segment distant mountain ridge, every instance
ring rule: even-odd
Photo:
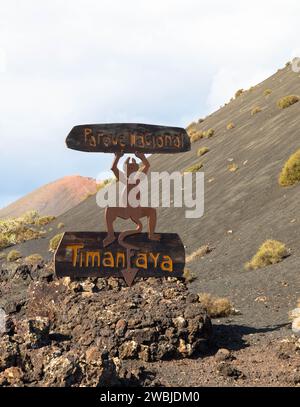
[[[67,176],[47,184],[35,190],[0,210],[0,219],[19,216],[29,210],[34,210],[38,211],[40,215],[48,215],[59,216],[80,203],[90,195],[96,193],[97,189],[96,179],[75,175]]]

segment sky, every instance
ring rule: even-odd
[[[300,36],[300,2],[296,0],[254,0],[250,2],[233,0],[95,0],[0,0],[0,208],[40,186],[66,175],[78,174],[95,178],[107,177],[113,155],[77,152],[66,148],[65,139],[72,127],[77,124],[115,122],[136,122],[180,126],[185,127],[192,121],[213,112],[230,99],[237,89],[250,87],[265,79],[294,57],[300,56],[299,40]]]

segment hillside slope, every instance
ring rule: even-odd
[[[286,188],[278,186],[278,175],[284,163],[293,152],[300,147],[299,138],[299,126],[300,102],[282,110],[275,104],[280,97],[291,94],[300,94],[300,77],[287,66],[263,82],[246,92],[206,118],[198,127],[204,130],[212,128],[216,131],[213,137],[193,143],[190,152],[176,155],[151,157],[151,169],[157,171],[181,171],[191,165],[200,161],[204,163],[205,185],[205,213],[201,219],[184,219],[184,209],[163,208],[158,211],[158,231],[179,233],[189,254],[202,245],[208,243],[215,248],[212,252],[189,266],[198,277],[191,285],[191,290],[197,292],[207,292],[230,297],[243,314],[234,318],[234,324],[243,326],[244,332],[251,333],[272,331],[276,333],[283,329],[287,321],[287,311],[295,306],[296,298],[300,298],[300,285],[299,268],[300,262],[299,239],[300,205],[299,197],[300,185]],[[58,218],[56,222],[63,222],[66,230],[89,231],[104,230],[103,211],[97,208],[95,197],[91,197]],[[245,271],[244,265],[256,252],[261,243],[270,238],[282,241],[291,249],[292,255],[279,264],[254,271]],[[38,251],[49,256],[47,239],[24,243],[19,249],[26,253]],[[197,157],[197,148],[205,146],[211,150],[203,157]],[[239,168],[236,172],[227,171],[229,162],[235,162]],[[263,110],[251,116],[251,110],[258,105]],[[235,127],[227,131],[226,127],[229,122],[234,122]],[[266,97],[263,92],[268,88],[273,92]]]
[[[17,217],[29,210],[36,210],[41,215],[49,215],[58,216],[72,208],[84,200],[88,195],[96,192],[96,183],[95,179],[75,175],[73,176],[67,176],[43,186],[37,189],[2,209],[0,209],[0,219],[12,217]]]

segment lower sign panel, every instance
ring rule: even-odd
[[[103,241],[108,234],[105,232],[66,232],[63,237],[55,254],[55,268],[57,277],[107,277],[111,276],[124,278],[130,286],[135,277],[182,277],[185,263],[185,252],[184,247],[178,235],[169,233],[160,234],[160,240],[149,240],[147,233],[141,233],[130,236],[125,239],[126,245],[134,247],[129,249],[121,245],[118,241],[119,234],[116,232],[116,240],[107,247],[103,247]],[[127,276],[134,274],[132,279]]]

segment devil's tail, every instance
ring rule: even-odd
[[[136,229],[132,230],[128,230],[120,233],[119,236],[118,241],[120,245],[124,247],[129,249],[133,249],[137,250],[139,248],[135,246],[128,243],[124,241],[124,239],[131,235],[136,234],[141,232],[143,227],[141,222],[140,220],[131,218],[132,221],[137,225]]]

